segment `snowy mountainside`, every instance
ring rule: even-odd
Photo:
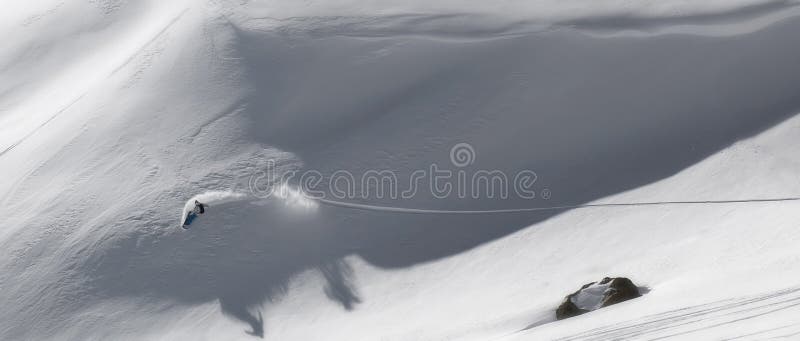
[[[328,179],[341,170],[360,175],[372,170],[393,170],[402,179],[433,164],[452,165],[451,148],[463,142],[474,148],[472,169],[537,172],[537,192],[552,191],[551,199],[463,199],[420,193],[409,199],[355,198],[348,202],[375,206],[455,211],[500,210],[595,203],[782,198],[800,195],[800,163],[795,151],[800,135],[800,68],[800,14],[792,1],[572,1],[502,2],[502,7],[475,2],[357,2],[109,1],[19,2],[0,15],[0,31],[10,39],[0,50],[0,260],[0,339],[106,340],[177,339],[375,340],[508,339],[719,339],[797,335],[797,240],[798,204],[793,201],[582,209],[494,214],[408,214],[334,206],[289,194],[264,198],[252,193],[252,181],[273,161],[278,175],[315,170]],[[554,322],[552,314],[559,301],[576,286],[606,275],[627,275],[651,289],[644,297],[569,320]],[[209,211],[187,232],[179,228],[186,201],[196,197],[210,201]]]

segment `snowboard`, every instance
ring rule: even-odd
[[[197,217],[197,214],[193,212],[189,212],[184,222],[182,227],[187,230],[192,223]]]

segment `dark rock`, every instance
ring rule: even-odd
[[[556,319],[560,320],[580,315],[585,313],[589,311],[580,309],[573,303],[571,302],[570,297],[573,295],[569,295],[560,306],[556,309]]]
[[[632,299],[640,297],[641,295],[637,286],[628,278],[621,277],[611,280],[611,284],[601,307],[606,307],[615,304]]]
[[[592,282],[584,285],[578,290],[566,297],[563,302],[556,311],[556,318],[560,320],[579,315],[641,296],[638,288],[630,279],[622,277],[614,278],[607,277],[599,282]]]

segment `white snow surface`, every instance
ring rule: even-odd
[[[0,340],[379,340],[705,340],[800,339],[800,205],[797,201],[607,207],[505,214],[406,214],[355,209],[316,202],[287,183],[271,198],[252,193],[253,183],[269,165],[278,174],[312,170],[328,178],[340,169],[359,175],[369,170],[393,170],[402,176],[435,164],[448,166],[451,146],[469,142],[477,154],[471,169],[536,170],[538,188],[552,191],[550,200],[440,198],[423,193],[406,200],[354,200],[363,204],[439,210],[499,210],[579,204],[768,199],[800,196],[800,67],[800,12],[795,1],[740,0],[686,1],[552,0],[530,1],[205,1],[39,0],[4,4],[0,19],[0,239]],[[554,321],[556,305],[583,283],[607,276],[623,276],[651,289],[645,296],[566,320]],[[196,198],[210,204],[209,212],[186,232],[174,218]]]

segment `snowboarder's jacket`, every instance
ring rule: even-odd
[[[204,204],[200,203],[199,201],[195,201],[196,206],[195,207],[194,212],[196,213],[203,214],[205,210]]]

